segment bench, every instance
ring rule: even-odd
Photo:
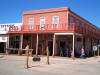
[[[14,48],[7,48],[6,51],[6,55],[9,55],[9,51],[18,51],[18,55],[22,55],[22,53],[24,50],[26,54],[26,49],[22,49]],[[29,53],[32,57],[33,50],[34,49],[29,49]]]

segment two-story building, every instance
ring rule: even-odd
[[[100,40],[100,29],[98,28],[94,25],[84,19],[75,13],[70,10],[70,8],[66,7],[62,8],[58,8],[50,9],[41,10],[31,11],[23,12],[22,25],[19,29],[19,27],[10,27],[10,29],[8,33],[9,37],[9,44],[8,42],[9,48],[25,48],[25,47],[29,42],[30,47],[36,51],[36,55],[41,54],[43,55],[46,54],[46,49],[47,45],[49,47],[50,55],[60,55],[60,47],[64,47],[63,48],[68,56],[68,53],[72,51],[73,56],[77,56],[79,54],[82,47],[83,46],[84,46],[86,55],[92,55],[93,51],[92,50],[92,46],[98,44]]]

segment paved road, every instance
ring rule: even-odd
[[[25,60],[25,56],[13,56],[9,55],[11,56],[0,55],[0,75],[100,75],[100,62],[98,62],[98,58],[93,58],[81,59],[77,59],[73,60],[68,58],[60,57],[56,57],[54,58],[50,57],[50,65],[46,65],[46,58],[45,56],[41,57],[41,61],[39,62],[34,62],[32,61],[32,57],[29,58],[29,64],[30,68],[28,69],[24,69]]]

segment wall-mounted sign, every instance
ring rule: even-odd
[[[100,44],[97,46],[100,47]]]
[[[0,42],[7,42],[7,36],[0,36]]]
[[[93,51],[97,51],[97,46],[93,46]]]

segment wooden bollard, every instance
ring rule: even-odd
[[[49,64],[49,50],[47,46],[47,59],[46,64]]]
[[[28,63],[29,55],[29,45],[27,45],[25,49],[26,49],[26,59],[24,67],[26,69],[30,68],[29,67]]]

